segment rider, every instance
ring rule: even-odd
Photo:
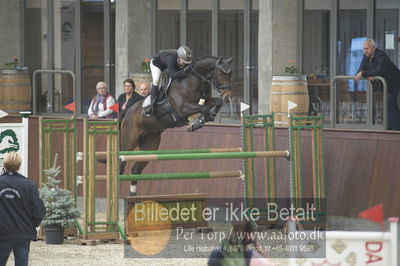
[[[156,100],[158,96],[158,85],[162,70],[168,69],[167,70],[172,80],[177,79],[182,79],[186,77],[191,71],[193,67],[192,63],[192,51],[188,46],[183,45],[176,50],[163,50],[161,51],[153,57],[150,63],[150,67],[152,75],[151,100],[151,105],[144,107],[144,112],[147,116],[151,116],[153,112],[153,107]]]

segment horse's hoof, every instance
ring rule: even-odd
[[[203,123],[197,122],[198,123],[193,123],[188,126],[187,125],[187,130],[188,132],[192,132],[199,129],[203,127],[204,125]]]

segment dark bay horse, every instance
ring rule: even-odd
[[[194,114],[201,114],[189,125],[189,131],[193,131],[202,127],[205,122],[214,120],[224,101],[229,102],[231,95],[231,77],[232,73],[231,66],[232,58],[226,59],[207,56],[194,62],[192,71],[187,77],[181,80],[173,80],[165,97],[166,101],[173,110],[174,118],[178,117],[176,124],[166,123],[160,115],[157,116],[157,108],[161,109],[161,106],[156,107],[154,115],[149,117],[145,116],[142,112],[142,108],[143,100],[136,103],[128,110],[121,124],[121,130],[120,147],[121,151],[137,150],[157,150],[159,146],[162,132],[168,128],[186,125],[188,122],[188,117]],[[131,171],[132,174],[140,174],[149,162],[136,162]],[[136,181],[132,181],[130,194],[135,196],[136,188]],[[219,99],[211,97],[212,89],[217,90],[220,95]],[[123,174],[126,162],[122,162],[120,172]],[[205,100],[204,106],[199,104],[200,98]]]

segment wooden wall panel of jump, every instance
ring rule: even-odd
[[[400,216],[400,210],[398,203],[400,199],[400,133],[388,131],[378,131],[326,129],[324,133],[325,141],[325,165],[327,181],[328,215],[355,216],[362,210],[380,203],[384,203],[385,216]],[[161,149],[183,149],[211,147],[240,147],[240,131],[239,126],[207,126],[201,130],[191,133],[186,133],[184,128],[167,130],[162,136]],[[231,179],[218,179],[216,180],[191,180],[163,181],[140,181],[138,188],[139,195],[186,193],[207,193],[212,197],[236,197],[242,193],[240,181]],[[241,160],[237,159],[221,160],[183,161],[158,161],[150,163],[144,173],[156,173],[210,171],[234,170],[241,168]],[[29,152],[29,176],[37,185],[39,179],[38,174],[39,164],[38,119],[34,117],[30,119]],[[279,196],[289,196],[288,166],[285,159],[277,159],[276,164]],[[287,129],[277,128],[275,132],[275,150],[287,149]],[[302,138],[302,148],[305,154],[303,164],[303,176],[311,176],[310,170],[306,170],[306,166],[311,163],[306,159],[311,148],[304,145],[309,142],[310,137],[306,133]],[[77,121],[78,151],[82,150],[82,120]],[[13,122],[20,122],[20,118],[13,117],[1,118],[0,123]],[[121,182],[121,195],[125,196],[128,191],[129,182]],[[99,186],[99,196],[104,195],[104,186]],[[78,174],[82,173],[82,165],[78,162]],[[262,141],[257,137],[255,147]],[[105,144],[101,142],[97,144],[105,149]],[[256,135],[261,137],[262,133],[256,131]],[[262,182],[260,177],[256,182]],[[261,174],[261,169],[256,173]]]

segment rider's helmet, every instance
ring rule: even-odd
[[[192,50],[188,47],[184,45],[177,49],[177,54],[179,59],[180,57],[186,64],[190,64],[192,61]]]

